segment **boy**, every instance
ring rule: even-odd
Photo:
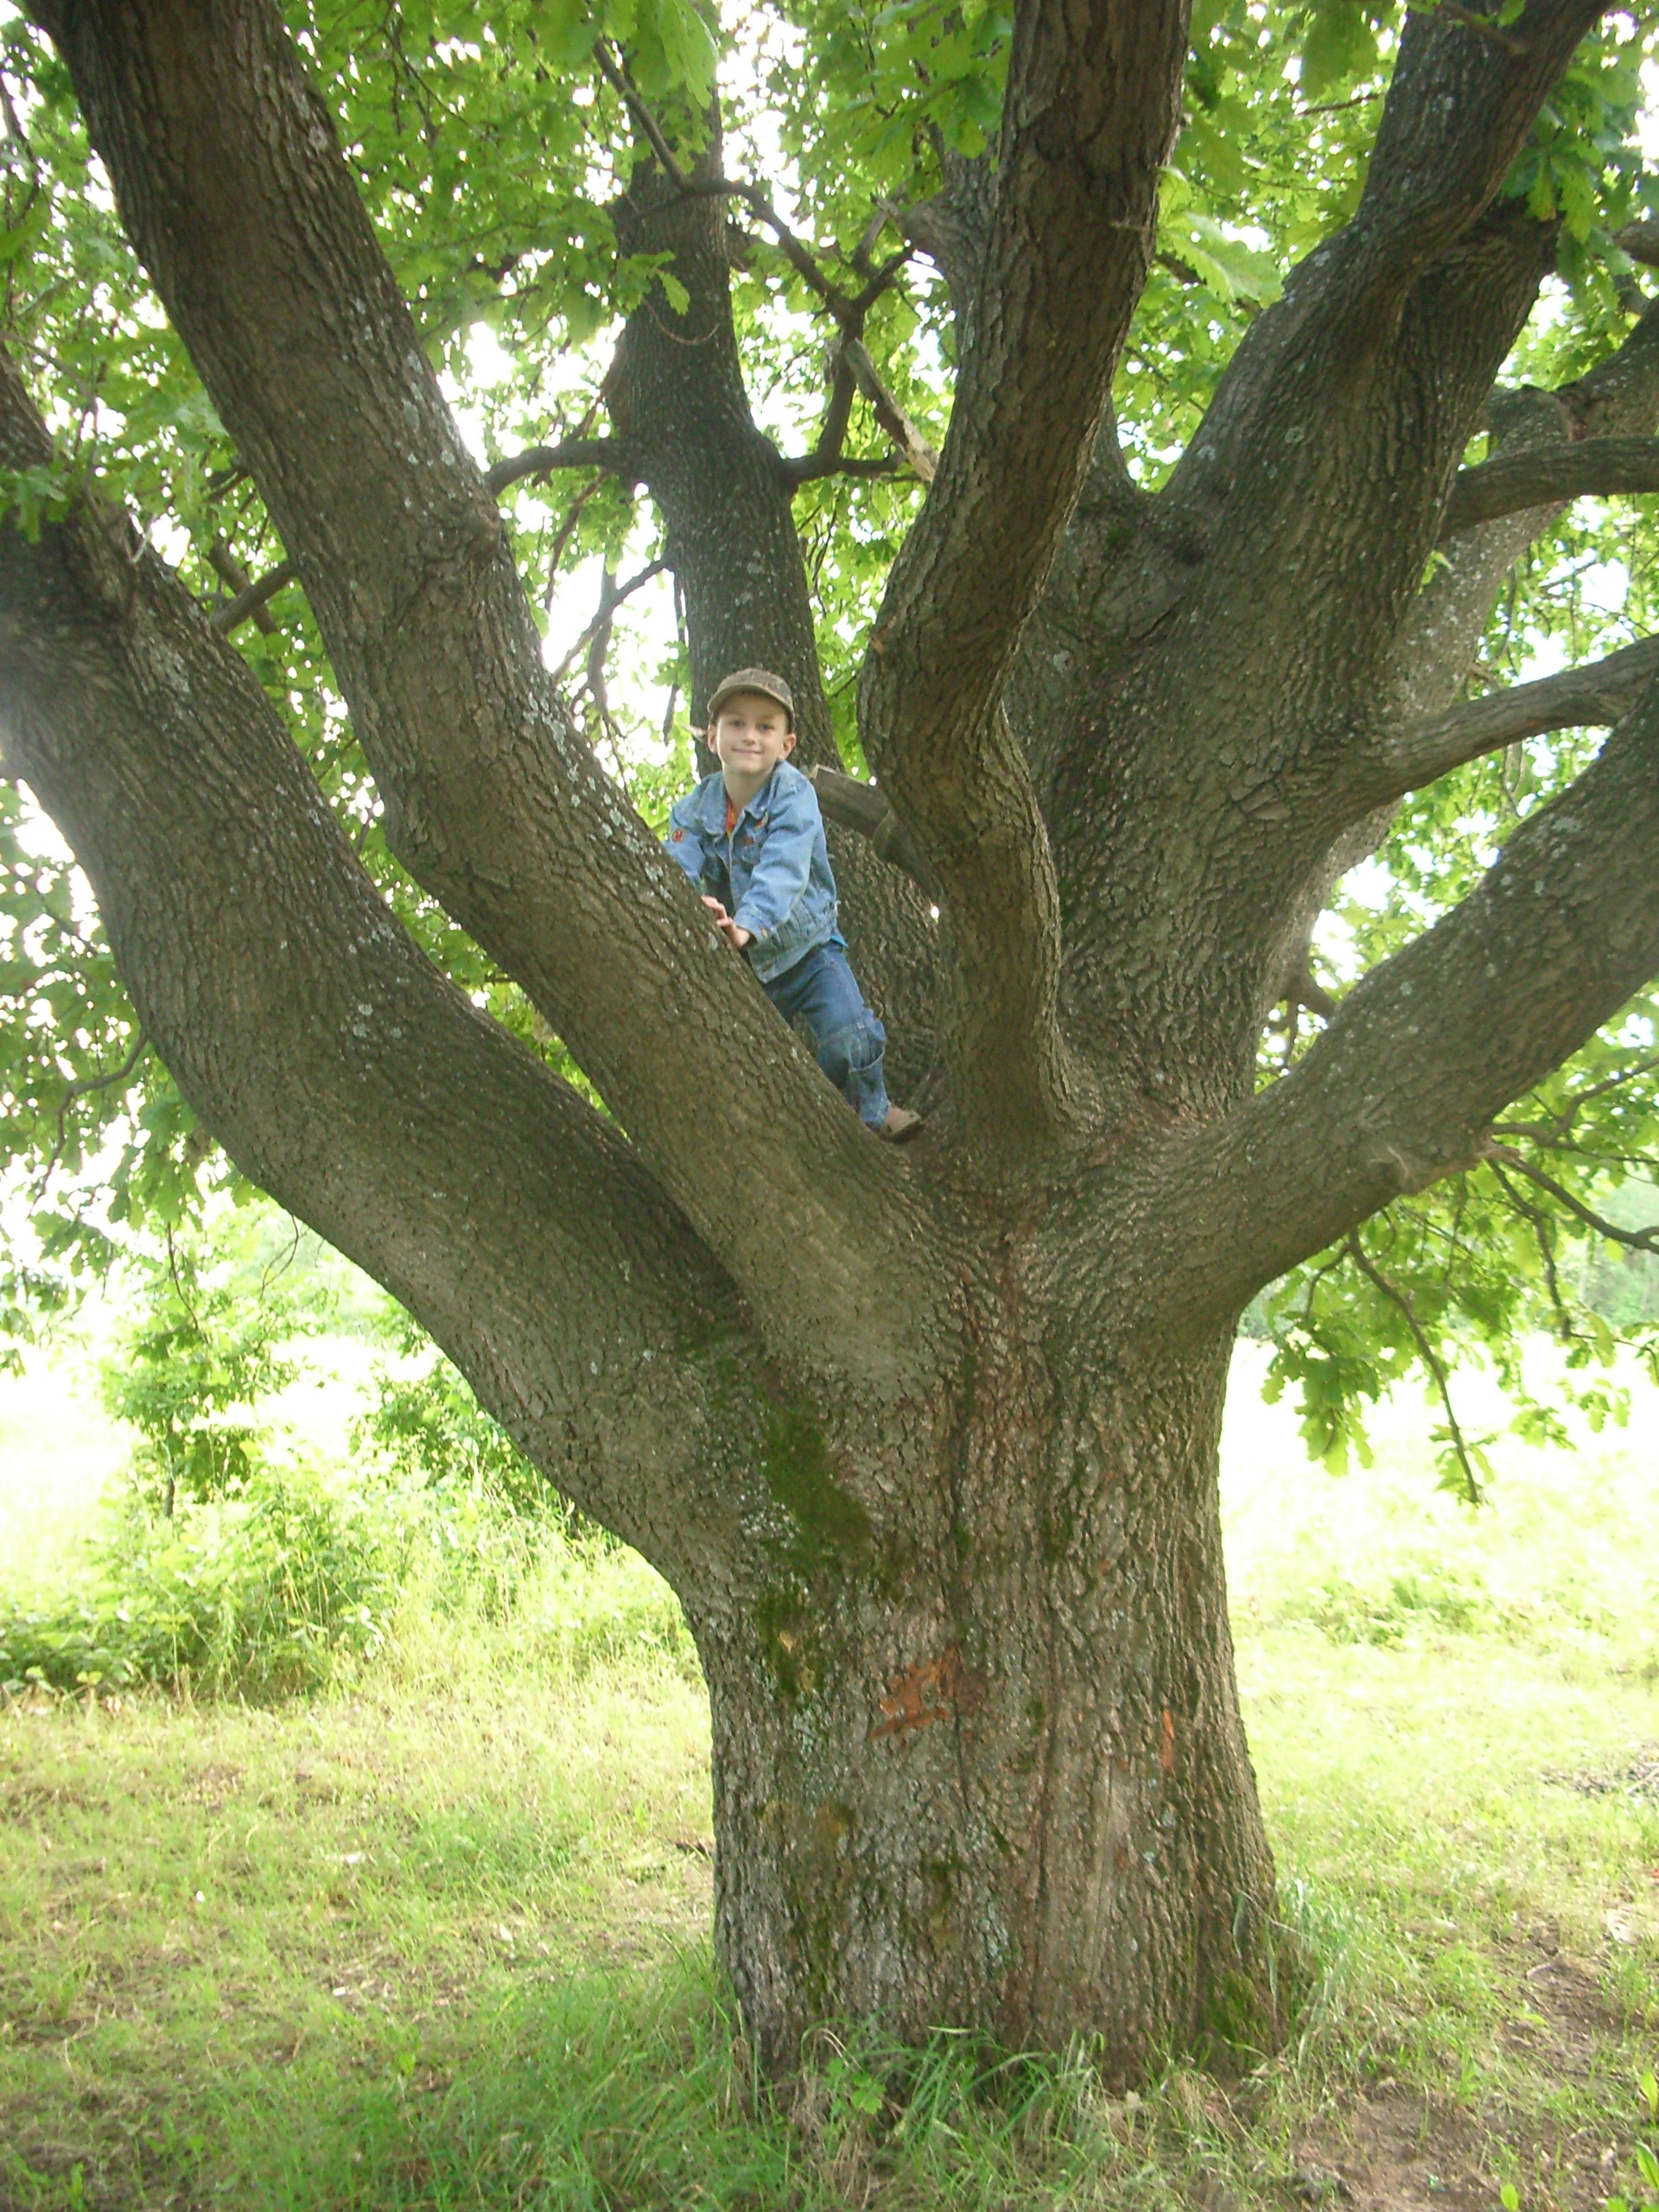
[[[803,1019],[813,1039],[819,1065],[869,1128],[891,1141],[902,1141],[920,1128],[920,1116],[889,1103],[882,1076],[885,1029],[863,999],[836,928],[837,902],[817,795],[809,779],[787,763],[795,743],[792,694],[785,680],[764,670],[746,667],[724,678],[710,697],[708,742],[721,766],[673,807],[666,848],[699,889],[717,927],[733,947],[746,955],[762,988],[787,1021]]]

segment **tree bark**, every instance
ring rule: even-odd
[[[998,162],[957,170],[935,228],[963,319],[957,414],[918,529],[895,569],[863,679],[864,738],[945,916],[858,843],[842,849],[855,956],[906,1052],[943,1036],[952,1095],[927,1139],[897,1154],[857,1127],[577,740],[546,678],[486,485],[443,403],[320,104],[269,0],[66,0],[44,7],[134,238],[304,582],[409,870],[523,984],[604,1096],[601,1116],[487,1022],[426,963],[361,870],[251,672],[124,519],[86,495],[32,537],[0,518],[0,709],[7,747],[81,858],[137,1008],[188,1099],[245,1169],[410,1304],[550,1480],[656,1560],[684,1600],[713,1701],[718,1941],[765,2065],[786,2072],[815,2021],[852,2017],[907,2037],[955,2024],[1024,2047],[1088,2037],[1120,2082],[1173,2045],[1255,2056],[1279,2035],[1270,1867],[1234,1691],[1217,1506],[1217,1445],[1231,1330],[1253,1291],[1390,1201],[1481,1156],[1492,1121],[1659,969],[1659,721],[1647,645],[1492,702],[1452,705],[1503,569],[1573,486],[1645,480],[1659,385],[1659,314],[1568,392],[1515,398],[1495,474],[1456,471],[1550,254],[1550,231],[1495,194],[1593,5],[1532,0],[1499,40],[1459,9],[1409,16],[1359,210],[1255,322],[1185,460],[1155,498],[1130,482],[1105,410],[1111,370],[1144,270],[1182,67],[1180,6],[1031,0],[1019,10]],[[655,286],[629,324],[612,388],[624,422],[582,455],[631,472],[658,502],[689,612],[695,706],[731,664],[770,662],[798,689],[805,764],[835,766],[787,471],[753,425],[733,334],[721,204],[642,162],[618,217],[628,247],[671,256],[685,311]],[[1338,864],[1402,790],[1511,734],[1588,713],[1624,718],[1578,784],[1522,825],[1465,904],[1355,988],[1294,1072],[1257,1093],[1260,1023]],[[51,451],[18,374],[0,361],[0,467],[35,469]],[[1476,521],[1420,588],[1448,511]]]
[[[1109,1376],[1075,1360],[1052,1365],[1036,1343],[996,1344],[1008,1318],[1004,1286],[986,1286],[982,1360],[959,1400],[938,1408],[932,1490],[895,1554],[849,1514],[780,1555],[747,1612],[691,1619],[710,1688],[715,1749],[718,1944],[766,2067],[786,2070],[814,2020],[874,2018],[912,2040],[942,2024],[988,2031],[1009,2048],[1058,2048],[1079,2033],[1097,2037],[1102,2066],[1118,2082],[1137,2079],[1156,2050],[1177,2045],[1235,2066],[1273,2048],[1278,2035],[1270,1933],[1272,1873],[1236,1704],[1221,1549],[1216,1455],[1231,1329],[1174,1357],[1162,1351],[1125,1362]]]

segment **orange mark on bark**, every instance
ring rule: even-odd
[[[870,1741],[900,1735],[941,1720],[970,1713],[983,1701],[987,1686],[985,1680],[963,1665],[958,1648],[953,1645],[937,1659],[921,1662],[891,1679],[887,1694],[877,1700],[882,1718],[871,1728]]]
[[[1170,1709],[1165,1708],[1161,1715],[1161,1741],[1160,1753],[1160,1764],[1165,1775],[1169,1777],[1174,1774],[1176,1764],[1175,1742],[1175,1726]]]

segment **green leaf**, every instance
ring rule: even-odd
[[[1301,49],[1300,90],[1309,103],[1322,101],[1376,70],[1379,57],[1376,33],[1358,0],[1317,0]]]

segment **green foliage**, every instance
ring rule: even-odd
[[[393,1480],[410,1488],[425,1487],[456,1497],[467,1496],[534,1516],[549,1512],[554,1499],[544,1479],[483,1408],[454,1364],[441,1356],[409,1318],[394,1309],[385,1325],[406,1362],[400,1369],[382,1366],[376,1371],[374,1403],[353,1426],[353,1446],[375,1454]]]
[[[1638,2069],[1637,2075],[1639,2124],[1649,2132],[1649,2140],[1637,2139],[1631,2146],[1637,2185],[1634,2198],[1618,2194],[1606,2199],[1607,2212],[1659,2212],[1659,2080],[1651,2068]]]
[[[104,1395],[109,1411],[139,1431],[134,1472],[140,1491],[171,1517],[178,1497],[203,1501],[233,1495],[246,1487],[257,1460],[257,1401],[289,1382],[296,1370],[280,1348],[300,1323],[288,1301],[270,1293],[250,1298],[229,1282],[206,1281],[194,1251],[168,1239],[167,1253],[140,1292],[138,1307],[104,1367]]]
[[[290,0],[288,13],[427,346],[485,461],[601,426],[602,380],[621,321],[664,274],[619,251],[610,209],[633,158],[623,111],[597,51],[613,48],[683,152],[699,148],[717,73],[728,169],[765,182],[796,227],[850,283],[899,242],[892,213],[938,191],[948,159],[994,155],[1014,11],[1001,0],[777,0],[721,10],[694,0]],[[1654,995],[1646,994],[1505,1120],[1531,1134],[1502,1141],[1548,1182],[1502,1156],[1396,1206],[1352,1249],[1324,1255],[1268,1294],[1251,1318],[1276,1346],[1271,1387],[1299,1393],[1309,1448],[1332,1467],[1365,1456],[1367,1406],[1410,1366],[1426,1373],[1440,1409],[1441,1479],[1473,1494],[1488,1445],[1457,1414],[1462,1370],[1492,1362],[1537,1434],[1560,1414],[1527,1395],[1513,1346],[1541,1322],[1565,1346],[1569,1394],[1598,1420],[1621,1413],[1604,1365],[1624,1344],[1659,1361],[1654,1263],[1597,1224],[1640,1231],[1659,1164]],[[59,459],[0,482],[0,505],[35,531],[85,484],[125,505],[210,605],[281,556],[272,524],[126,243],[50,41],[0,0],[0,330],[46,401]],[[1401,0],[1197,0],[1179,141],[1163,182],[1157,257],[1125,347],[1114,400],[1133,472],[1155,485],[1193,434],[1238,343],[1295,265],[1352,215],[1408,12]],[[0,1153],[37,1192],[35,1231],[0,1256],[0,1317],[15,1339],[113,1262],[139,1228],[188,1227],[211,1187],[237,1187],[139,1033],[78,877],[16,791],[0,785]],[[1654,28],[1614,13],[1581,46],[1503,188],[1558,229],[1558,274],[1504,373],[1508,382],[1566,383],[1627,334],[1633,270],[1615,235],[1658,207],[1636,124]],[[1567,732],[1459,770],[1408,802],[1377,861],[1349,880],[1319,949],[1324,982],[1339,993],[1466,895],[1517,820],[1557,797],[1591,754],[1592,741]],[[464,991],[563,1076],[582,1078],[519,991],[392,861],[374,791],[302,593],[276,599],[270,635],[245,625],[235,639],[397,916]],[[1485,642],[1476,690],[1659,629],[1659,559],[1636,508],[1580,502],[1522,561]],[[804,486],[796,505],[837,741],[858,766],[854,683],[887,574],[922,494],[911,480],[828,478]],[[609,671],[577,698],[579,724],[653,827],[691,771],[683,637],[646,639],[621,619],[609,638]],[[822,308],[761,226],[733,275],[737,334],[759,420],[786,451],[810,445],[823,403]],[[644,568],[663,553],[659,522],[613,480],[562,475],[516,486],[503,512],[524,575],[550,608],[574,576]],[[943,279],[918,257],[872,310],[865,337],[889,390],[936,444],[949,424],[956,340]],[[390,1386],[370,1442],[407,1471],[419,1458],[528,1497],[532,1482],[447,1377]],[[861,399],[852,414],[849,452],[880,454],[880,431]],[[1306,1046],[1306,1036],[1263,1039],[1264,1081]],[[202,1414],[200,1481],[221,1483]]]
[[[251,1458],[234,1497],[194,1511],[153,1517],[137,1499],[94,1550],[90,1574],[54,1609],[0,1614],[0,1690],[15,1696],[35,1687],[67,1694],[109,1692],[149,1682],[171,1690],[260,1700],[316,1689],[378,1649],[399,1590],[401,1559],[394,1533],[367,1500],[349,1498],[304,1463],[276,1466]]]

